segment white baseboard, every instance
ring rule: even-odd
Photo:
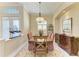
[[[7,57],[15,57],[18,52],[28,43],[26,42],[20,46],[17,50],[13,51],[14,52]]]

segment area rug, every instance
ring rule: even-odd
[[[42,56],[37,55],[36,57],[66,57],[71,56],[69,54],[57,45],[57,43],[54,43],[54,50],[47,53],[49,54],[45,55],[40,55]],[[26,46],[24,46],[24,47],[21,51],[17,53],[16,57],[34,57],[34,53],[33,52],[28,50]]]

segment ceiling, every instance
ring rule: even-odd
[[[27,11],[31,14],[35,14],[39,13],[40,10],[42,14],[53,14],[58,10],[59,10],[61,6],[65,3],[67,2],[41,2],[40,7],[39,9],[39,3],[37,2],[22,2],[20,3],[24,5],[24,9],[25,7]]]
[[[40,11],[42,15],[47,15],[51,14],[49,15],[53,14],[52,15],[56,13],[61,9],[63,9],[61,7],[65,5],[67,5],[71,3],[69,2],[41,2],[40,6],[39,3],[40,2],[22,2],[16,3],[18,2],[14,3],[8,3],[10,2],[6,3],[2,3],[1,1],[0,6],[12,6],[23,5],[26,10],[27,10],[29,14],[38,14],[39,12]],[[39,9],[39,7],[40,7],[40,8]]]

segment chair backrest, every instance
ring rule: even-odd
[[[53,33],[51,35],[51,40],[54,40],[55,37]]]
[[[48,39],[53,40],[54,40],[55,37],[53,33],[51,33],[48,35]]]
[[[27,35],[29,40],[33,39],[32,33],[30,31]]]
[[[48,38],[46,39],[51,39],[51,34],[52,33],[48,34]]]
[[[30,39],[29,34],[28,32],[27,36],[30,41]]]
[[[47,48],[47,40],[45,39],[41,42],[40,42],[36,40],[35,45],[36,49],[42,49]]]

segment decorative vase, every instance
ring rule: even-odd
[[[43,35],[43,31],[41,29],[39,32],[40,37],[41,36]]]

